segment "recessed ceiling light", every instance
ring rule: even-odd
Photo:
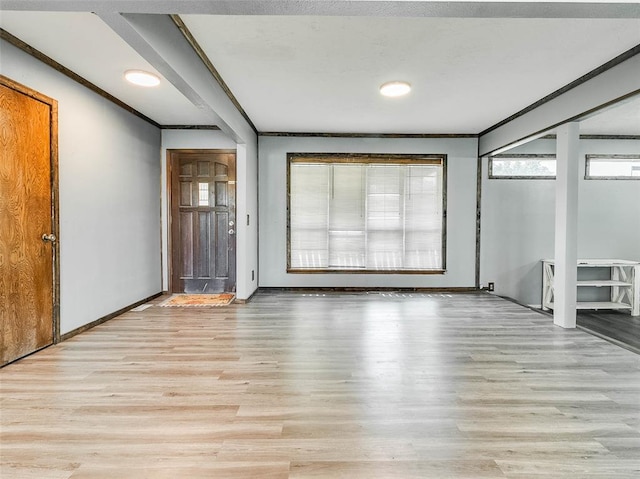
[[[151,87],[156,86],[160,84],[160,80],[158,76],[154,74],[147,72],[139,70],[127,70],[124,75],[127,81],[136,85],[146,87]]]
[[[400,81],[391,81],[384,84],[380,86],[380,93],[385,96],[392,97],[397,97],[402,96],[408,94],[411,90],[411,86],[408,82]]]

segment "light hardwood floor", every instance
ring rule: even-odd
[[[640,356],[584,332],[559,328],[546,316],[488,294],[369,293],[351,294],[261,292],[248,304],[214,308],[153,308],[127,314],[0,370],[1,444],[1,478],[73,479],[86,478],[274,478],[436,478],[531,478],[604,479],[640,477]]]

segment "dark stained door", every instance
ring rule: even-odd
[[[0,76],[0,359],[2,366],[53,343],[54,337],[54,277],[55,231],[52,187],[56,162],[52,146],[53,131],[52,120],[56,110],[55,100],[48,104],[38,99],[38,95]]]
[[[171,177],[171,291],[189,293],[214,293],[235,291],[235,154],[234,150],[169,150]]]

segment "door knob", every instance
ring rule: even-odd
[[[46,234],[46,233],[41,236],[42,240],[46,242],[51,242],[51,243],[55,242],[57,238],[56,237],[54,234]]]
[[[233,222],[235,221],[229,221],[229,226],[232,227],[233,227],[235,223]]]
[[[235,233],[234,229],[231,229],[228,231],[229,235],[233,235]]]

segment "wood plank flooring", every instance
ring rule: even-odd
[[[129,312],[91,330],[0,370],[0,477],[50,479],[155,478],[297,478],[410,478],[524,478],[603,479],[640,477],[640,356],[582,331],[556,328],[548,317],[489,294],[307,293],[259,292],[249,304],[212,308],[166,308],[155,306],[139,312]]]
[[[633,317],[627,312],[604,310],[598,311],[579,311],[577,315],[577,325],[594,334],[597,334],[633,351],[640,354],[640,317]]]

